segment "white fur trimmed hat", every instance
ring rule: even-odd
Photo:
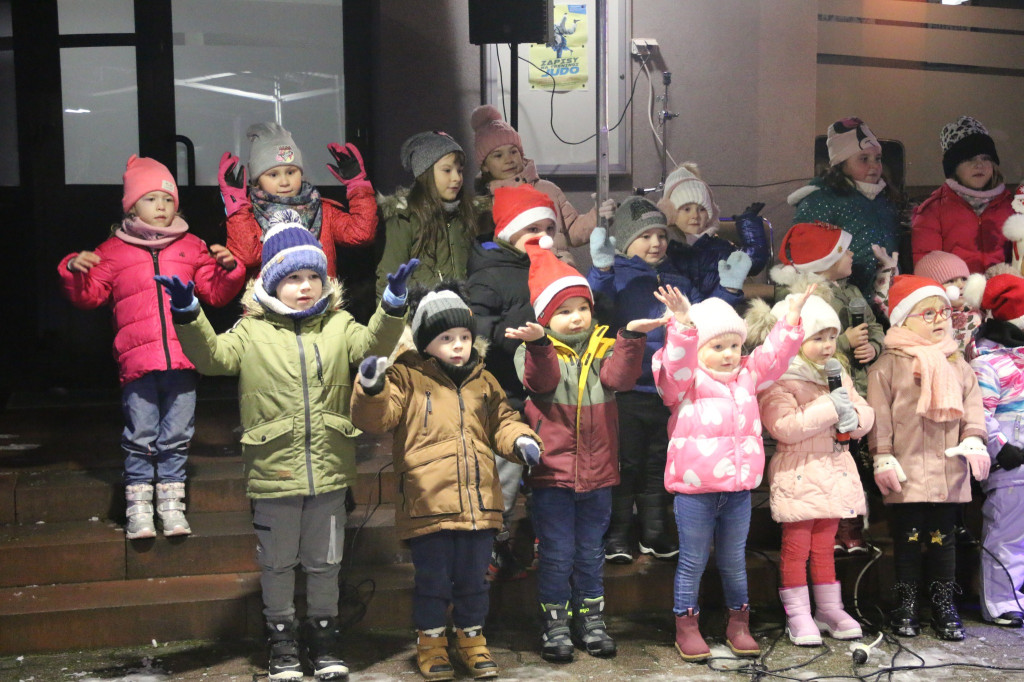
[[[893,280],[889,292],[889,299],[890,309],[889,314],[890,322],[895,326],[902,326],[911,311],[916,304],[925,299],[934,296],[940,297],[949,305],[949,297],[942,285],[934,280],[916,275],[897,275]]]
[[[797,273],[817,273],[828,269],[848,251],[852,238],[851,234],[832,224],[818,221],[811,223],[798,223],[792,226],[786,234],[780,246],[779,260],[783,266],[791,266]]]
[[[805,341],[822,330],[831,328],[842,332],[842,326],[838,315],[832,306],[822,298],[816,295],[811,295],[807,299],[801,311],[800,319]],[[785,318],[789,309],[789,302],[796,294],[789,294],[786,298],[776,303],[771,310],[771,314],[776,320]]]
[[[495,224],[495,238],[508,242],[518,232],[541,220],[550,220],[557,223],[554,203],[547,195],[528,184],[523,184],[513,187],[499,187],[495,189],[492,212]]]
[[[983,275],[975,274],[970,277],[965,288],[965,299],[969,304],[990,312],[994,319],[1012,323],[1019,328],[1024,328],[1024,278],[1011,274],[1003,274],[997,275],[986,281]]]
[[[730,304],[719,298],[712,297],[693,305],[689,310],[689,317],[698,332],[698,347],[702,347],[706,343],[718,336],[728,333],[737,333],[741,338],[741,342],[746,340],[747,332],[747,325]]]
[[[585,298],[593,305],[593,295],[587,280],[573,267],[560,261],[551,250],[554,241],[548,236],[544,235],[529,240],[524,244],[531,261],[528,281],[531,301],[538,323],[546,327],[560,304],[570,298],[577,296]]]

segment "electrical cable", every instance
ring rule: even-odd
[[[494,44],[495,54],[495,59],[497,66],[499,81],[499,91],[501,100],[503,119],[507,121],[508,118],[504,94],[503,74],[501,66],[500,57],[499,44]]]
[[[647,66],[649,60],[645,60],[641,62],[641,67],[645,74],[650,85],[647,112],[648,121],[653,135],[661,148],[662,152],[672,163],[674,167],[679,165],[669,152],[664,141],[657,132],[652,118],[655,91],[655,87],[649,70]]]

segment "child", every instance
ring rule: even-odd
[[[674,239],[669,239],[669,227],[663,213],[645,197],[632,196],[625,199],[615,212],[611,239],[607,238],[605,228],[595,228],[590,243],[593,266],[586,277],[596,296],[607,296],[614,306],[611,330],[621,329],[637,316],[658,317],[665,309],[654,295],[659,285],[674,286],[695,303],[714,295],[733,305],[744,302],[742,287],[751,260],[742,252],[735,252],[743,263],[734,267],[721,260],[714,275],[701,272],[697,249],[678,239],[683,236],[674,225],[671,229]],[[664,329],[659,327],[648,331],[641,374],[633,391],[621,392],[616,399],[619,415],[619,451],[621,483],[612,490],[612,514],[605,546],[605,559],[613,563],[629,563],[633,560],[630,540],[635,502],[640,524],[639,552],[663,559],[674,559],[678,553],[678,538],[667,518],[671,497],[664,488],[665,459],[667,448],[669,411],[657,394],[651,367],[652,356],[664,343]]]
[[[114,353],[118,362],[125,426],[121,438],[127,506],[127,539],[155,538],[153,495],[156,482],[157,512],[165,536],[190,534],[191,529],[184,515],[187,449],[193,434],[197,379],[192,362],[185,356],[170,322],[170,305],[159,285],[153,283],[153,275],[176,275],[195,282],[196,293],[208,304],[220,307],[230,302],[244,285],[244,271],[224,245],[208,245],[188,231],[188,225],[178,213],[179,191],[168,168],[151,158],[130,156],[124,173],[123,220],[113,228],[113,235],[95,250],[69,254],[58,266],[64,293],[75,306],[87,310],[109,303],[113,311],[115,332]]]
[[[674,506],[680,549],[675,581],[674,604],[677,649],[685,661],[704,661],[712,655],[699,630],[698,591],[714,538],[718,568],[722,579],[728,613],[726,641],[736,656],[758,656],[761,649],[750,634],[745,549],[751,514],[750,491],[761,483],[765,459],[755,393],[780,377],[799,351],[803,335],[799,314],[814,285],[804,294],[792,297],[787,315],[776,324],[765,342],[748,356],[741,357],[741,347],[748,331],[743,321],[727,302],[713,297],[692,306],[676,288],[660,286],[657,296],[675,316],[668,326],[665,346],[654,355],[652,365],[656,386],[672,413],[669,422],[670,437],[664,486],[675,495]]]
[[[1024,279],[1010,274],[997,275],[986,282],[983,275],[971,275],[965,294],[972,304],[989,312],[989,318],[979,330],[978,355],[971,363],[979,382],[988,435],[988,451],[994,460],[991,474],[984,482],[983,525],[980,584],[982,615],[988,621],[1004,627],[1021,628],[1024,624],[1021,602],[1024,597],[1020,587],[1024,579],[1024,509],[1020,508],[1021,491],[1024,484],[1024,445],[1020,425],[1024,415],[1024,387],[1020,380],[1024,366]]]
[[[678,228],[685,236],[685,241],[696,248],[704,279],[696,284],[705,296],[710,296],[716,285],[719,261],[725,260],[731,265],[744,262],[748,275],[756,275],[762,271],[769,259],[769,248],[762,221],[756,214],[764,204],[755,204],[747,208],[742,215],[735,217],[737,232],[743,244],[738,247],[717,235],[719,224],[719,208],[715,202],[710,186],[701,179],[697,165],[686,161],[666,177],[663,196],[657,205],[667,218],[668,223]],[[748,258],[739,262],[737,253],[744,253]]]
[[[447,609],[451,605],[458,658],[474,678],[497,677],[498,669],[487,648],[482,629],[488,610],[488,587],[485,577],[495,530],[501,528],[501,494],[493,453],[536,466],[541,452],[539,440],[504,399],[504,393],[474,347],[474,315],[452,282],[443,283],[419,298],[413,292],[411,334],[416,348],[402,353],[384,375],[385,358],[368,357],[361,365],[359,380],[351,401],[354,425],[374,433],[394,432],[393,452],[394,468],[400,479],[396,523],[399,536],[410,544],[415,572],[413,616],[418,633],[417,658],[419,669],[426,679],[454,679],[446,637]]]
[[[476,107],[471,116],[471,125],[475,133],[475,158],[480,174],[477,179],[477,191],[480,196],[480,233],[489,235],[497,219],[491,212],[496,188],[528,184],[548,196],[556,207],[554,251],[561,261],[574,264],[569,248],[586,245],[591,233],[597,225],[599,212],[596,207],[585,214],[579,214],[556,184],[540,178],[533,161],[526,158],[521,139],[515,129],[503,120],[500,112],[492,104]],[[609,219],[615,208],[614,199],[607,198],[601,208],[600,214]]]
[[[632,321],[612,339],[605,336],[608,327],[596,325],[592,314],[593,298],[585,279],[551,252],[552,239],[544,237],[525,242],[530,258],[530,294],[537,320],[505,331],[509,337],[525,342],[516,353],[516,367],[527,392],[526,421],[545,438],[546,454],[526,477],[532,491],[532,519],[539,542],[537,589],[543,615],[542,656],[548,661],[572,661],[575,645],[596,657],[615,656],[616,644],[608,634],[603,617],[605,605],[603,584],[604,538],[611,510],[611,488],[619,482],[617,455],[617,418],[614,392],[631,390],[641,370],[645,332],[665,323],[665,319]]]
[[[965,261],[954,254],[941,251],[934,251],[923,256],[915,265],[913,274],[931,279],[942,284],[951,301],[953,334],[962,355],[969,363],[976,355],[974,337],[982,322],[980,314],[975,307],[966,303],[963,293],[967,280],[971,273]]]
[[[863,635],[859,624],[843,608],[840,583],[836,579],[833,544],[840,520],[866,514],[866,501],[856,464],[843,440],[865,437],[873,423],[873,411],[855,389],[848,373],[842,370],[842,386],[831,390],[825,364],[835,355],[841,324],[835,310],[819,296],[809,296],[800,314],[804,337],[799,353],[779,380],[757,396],[764,425],[778,443],[769,464],[770,504],[773,519],[782,524],[782,541],[779,568],[781,583],[779,594],[786,611],[788,636],[794,644],[805,646],[821,645],[821,630],[837,639],[857,639]],[[778,302],[769,312],[766,304],[756,300],[746,318],[751,336],[757,338],[787,312],[789,302]],[[813,619],[807,581],[808,558],[815,606]]]
[[[317,188],[304,179],[302,154],[289,132],[274,121],[251,125],[245,133],[251,145],[247,167],[240,167],[238,157],[227,152],[222,156],[218,171],[218,179],[227,217],[228,247],[246,268],[250,279],[257,275],[260,267],[262,243],[274,213],[288,208],[299,213],[302,223],[318,240],[328,258],[328,277],[338,277],[336,245],[350,248],[373,244],[377,226],[377,208],[373,187],[367,179],[362,157],[354,145],[331,144],[327,148],[337,163],[326,166],[346,189],[348,210],[338,202],[322,198]]]
[[[923,577],[920,544],[926,547],[929,589],[932,606],[932,626],[941,640],[960,641],[966,636],[953,597],[959,590],[955,581],[956,547],[952,539],[958,504],[971,501],[969,475],[983,481],[988,475],[990,459],[984,443],[987,435],[980,392],[975,374],[961,356],[951,330],[949,299],[939,283],[913,274],[896,276],[889,293],[891,324],[885,338],[885,350],[869,371],[868,399],[877,419],[868,439],[874,459],[874,477],[887,505],[898,505],[889,516],[894,548],[896,608],[890,613],[890,625],[897,635],[912,637],[920,633],[917,601],[919,584]]]
[[[476,223],[469,192],[465,189],[463,172],[465,157],[463,150],[451,136],[441,131],[426,131],[412,136],[403,143],[400,152],[403,169],[413,174],[415,181],[407,196],[396,196],[386,200],[382,207],[386,217],[386,245],[377,269],[377,292],[379,297],[386,284],[385,275],[413,256],[423,264],[414,276],[413,282],[431,286],[445,279],[465,280],[468,255],[476,233]]]
[[[914,266],[931,251],[944,251],[962,258],[972,273],[984,273],[990,266],[1007,262],[1006,241],[1002,229],[1005,221],[1013,212],[1011,205],[1013,194],[1004,185],[995,144],[983,124],[969,116],[963,116],[942,128],[940,135],[945,182],[914,210],[911,225]]]
[[[810,181],[808,185],[790,194],[787,201],[796,207],[794,223],[821,221],[838,226],[851,235],[854,258],[851,281],[868,301],[872,298],[877,266],[876,256],[871,247],[876,244],[891,254],[898,246],[899,218],[897,191],[883,179],[882,150],[880,143],[867,126],[859,118],[846,118],[831,124],[827,131],[827,147],[829,155],[829,167],[822,175]]]
[[[349,670],[341,658],[337,619],[339,595],[338,577],[344,542],[346,492],[356,479],[354,428],[348,416],[353,371],[365,355],[390,353],[402,332],[405,309],[405,283],[417,264],[412,260],[392,275],[381,304],[365,328],[339,307],[342,293],[336,281],[328,277],[326,255],[297,212],[286,209],[274,217],[262,246],[263,268],[244,298],[246,313],[227,333],[216,335],[185,284],[176,279],[160,278],[172,297],[172,314],[183,349],[203,375],[238,375],[242,432],[241,443],[248,495],[251,500],[269,648],[269,676],[271,680],[302,679],[294,601],[295,569],[300,563],[306,576],[306,614],[301,637],[318,679],[345,677]]]

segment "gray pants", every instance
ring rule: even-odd
[[[524,467],[516,463],[494,454],[495,461],[503,497],[503,526],[497,537],[498,540],[503,540],[509,537],[516,499]]]
[[[337,617],[339,596],[338,578],[344,543],[346,488],[319,495],[261,499],[253,500],[253,524],[258,539],[257,560],[261,567],[261,583],[265,617],[269,620],[286,620],[294,617],[295,568],[300,564],[306,576],[307,617]]]

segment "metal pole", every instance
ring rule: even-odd
[[[607,0],[596,0],[595,6],[596,24],[596,51],[595,80],[597,143],[597,183],[596,198],[598,207],[607,199],[609,191],[609,162],[607,80],[608,48],[608,21]],[[607,227],[607,219],[600,217],[599,226]]]

